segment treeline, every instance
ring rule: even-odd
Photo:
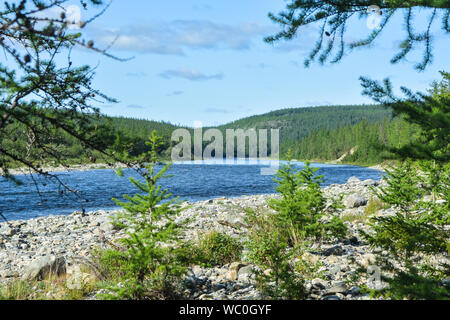
[[[109,161],[108,156],[93,149],[87,144],[61,129],[45,129],[50,130],[45,140],[36,140],[32,130],[27,129],[27,125],[20,123],[14,123],[7,126],[8,135],[1,137],[2,147],[17,155],[24,155],[24,159],[29,163],[38,164],[56,165],[62,163],[70,165],[95,161],[103,163]],[[93,115],[86,115],[84,122],[71,124],[77,128],[84,126],[91,129],[83,131],[88,132],[83,138],[88,141],[96,137],[95,143],[102,145],[107,149],[125,153],[132,157],[137,156],[150,149],[146,142],[152,131],[156,130],[165,140],[159,151],[161,156],[167,158],[170,147],[170,139],[172,131],[179,127],[165,122],[161,122],[119,117],[109,117]],[[0,156],[0,162],[8,163],[8,167],[21,167],[23,163]],[[37,152],[38,149],[44,149],[47,153]]]
[[[400,147],[413,140],[417,137],[419,131],[418,127],[398,118],[385,118],[381,120],[371,123],[365,120],[355,124],[332,129],[326,128],[319,130],[315,130],[308,136],[300,140],[286,140],[282,143],[281,152],[283,155],[290,149],[293,157],[299,159],[304,159],[320,161],[326,161],[339,160],[345,163],[368,164],[376,164],[381,162],[390,156],[389,152],[382,146],[396,147]]]
[[[335,160],[345,155],[343,162],[349,163],[370,164],[381,162],[384,154],[372,146],[379,143],[397,146],[413,140],[416,128],[402,120],[392,120],[391,111],[379,105],[350,105],[346,106],[332,106],[284,109],[246,118],[218,127],[223,133],[225,139],[225,129],[280,129],[280,155],[284,159],[289,148],[295,159],[323,161]],[[158,150],[160,158],[170,159],[171,149],[177,142],[171,141],[172,132],[181,127],[168,122],[120,117],[92,117],[90,125],[102,144],[120,150],[133,158],[150,149],[146,142],[154,129],[162,138],[163,143]],[[40,159],[38,154],[33,151],[32,132],[28,132],[22,124],[15,124],[10,126],[9,137],[4,137],[3,144],[14,149],[16,153],[27,154],[28,159],[33,162],[46,163],[51,165],[63,161],[68,164],[89,162],[92,157],[100,162],[107,162],[105,157],[62,130],[57,130],[48,135],[50,139],[37,142],[61,157],[58,159],[51,157]],[[192,128],[187,128],[191,133],[192,156],[194,153]],[[270,130],[269,131],[268,150],[270,156]],[[211,142],[203,141],[203,149]],[[352,148],[357,150],[352,154],[348,154]],[[245,153],[248,157],[248,143]]]
[[[132,156],[137,156],[149,150],[149,146],[145,143],[151,135],[154,129],[162,139],[163,145],[158,148],[158,153],[162,158],[166,158],[170,157],[170,149],[174,144],[171,140],[172,132],[179,128],[185,128],[163,121],[153,121],[149,120],[120,117],[111,117],[109,120],[115,130],[121,133],[124,141],[121,143],[125,143],[128,145],[127,152]]]
[[[252,128],[259,129],[280,129],[280,138],[282,143],[286,141],[298,141],[307,136],[315,130],[320,130],[324,128],[330,129],[355,124],[365,120],[370,123],[379,121],[385,118],[391,117],[391,111],[379,105],[340,105],[336,106],[329,106],[298,108],[288,108],[270,112],[262,115],[257,115],[238,120],[217,128],[222,129],[226,128],[235,129],[239,128],[244,129]]]

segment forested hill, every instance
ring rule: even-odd
[[[111,117],[112,122],[115,128],[128,135],[132,137],[137,137],[145,139],[145,137],[150,137],[152,130],[156,130],[158,134],[166,139],[170,139],[172,132],[176,129],[182,127],[177,125],[171,124],[170,122],[160,121],[154,121],[150,120],[140,119],[121,117]]]
[[[285,158],[287,150],[291,149],[293,158],[304,160],[328,161],[340,158],[342,162],[365,164],[377,163],[382,161],[381,154],[371,146],[373,142],[389,143],[390,145],[397,146],[409,141],[414,136],[416,129],[400,120],[392,120],[391,112],[382,106],[372,105],[346,105],[344,106],[331,106],[283,109],[245,118],[217,127],[221,131],[228,129],[280,129],[280,145],[281,157]],[[131,156],[137,156],[148,149],[145,143],[153,130],[163,137],[164,143],[160,154],[166,159],[170,158],[171,147],[176,143],[171,141],[172,132],[176,129],[181,127],[168,122],[118,117],[104,117],[102,121],[110,120],[112,125],[123,133],[121,140],[114,142],[125,146]],[[97,152],[91,152],[72,137],[68,136],[65,132],[56,132],[53,140],[47,142],[49,147],[63,149],[64,159],[70,163],[84,163],[92,156],[101,158]],[[26,152],[27,148],[25,131],[19,128],[11,127],[9,138],[13,141],[23,141],[22,145],[16,143],[16,152]],[[112,145],[114,141],[105,140],[104,143]],[[46,159],[46,162],[52,163],[54,159]],[[30,159],[35,154],[30,151]],[[349,154],[352,149],[357,152]],[[268,148],[270,150],[270,142]]]
[[[328,161],[369,165],[381,163],[389,155],[385,150],[374,148],[375,145],[386,145],[392,147],[398,147],[407,143],[414,139],[418,132],[418,128],[401,119],[393,119],[391,111],[379,105],[342,105],[340,106],[329,106],[283,109],[241,119],[219,127],[221,130],[238,128],[245,129],[251,128],[262,129],[280,129],[280,154],[283,159],[290,149],[293,158],[302,160],[323,161]]]
[[[386,155],[372,147],[375,143],[387,144],[395,147],[408,142],[415,136],[416,128],[399,119],[392,120],[391,111],[379,105],[343,105],[339,106],[329,106],[283,109],[245,118],[217,127],[225,133],[225,129],[280,129],[281,157],[285,157],[289,148],[293,157],[304,160],[329,161],[340,159],[340,161],[348,163],[373,164],[383,161],[382,156]],[[168,158],[171,144],[170,139],[172,131],[178,127],[169,123],[123,118],[113,118],[114,125],[135,139],[135,153],[139,153],[145,145],[141,142],[154,129],[163,136],[166,143],[166,149],[164,155]]]
[[[370,123],[376,122],[386,118],[391,118],[391,111],[378,105],[341,105],[337,106],[327,106],[299,108],[287,108],[245,118],[217,127],[220,129],[228,128],[235,129],[239,128],[244,129],[252,128],[259,129],[269,128],[280,129],[280,135],[282,142],[289,140],[299,140],[307,136],[314,130],[319,130],[323,128],[333,129],[337,127],[352,125],[360,122],[366,120]]]
[[[251,128],[260,129],[280,129],[281,137],[282,142],[287,141],[294,141],[303,139],[315,130],[330,129],[352,125],[365,120],[369,123],[377,122],[391,117],[391,112],[385,108],[375,105],[344,105],[342,106],[330,106],[283,109],[245,118],[223,125],[216,127],[221,130],[229,129],[247,129]],[[172,132],[172,131],[181,127],[168,122],[118,117],[111,117],[114,126],[129,136],[143,138],[148,137],[152,130],[157,130],[158,134],[169,140]]]

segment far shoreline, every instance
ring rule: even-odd
[[[87,163],[85,164],[78,164],[67,166],[47,166],[42,168],[42,170],[49,173],[62,172],[80,172],[92,170],[104,169],[108,169],[113,170],[121,168],[128,168],[128,166],[122,163],[115,163],[114,165],[110,165],[105,163]],[[308,161],[312,163],[331,165],[345,165],[363,167],[369,169],[385,172],[385,169],[382,164],[370,165],[372,166],[367,165],[350,163],[345,163],[341,162],[337,163],[333,161],[300,160],[292,159],[292,161],[297,162],[304,162]],[[36,172],[26,167],[22,167],[20,168],[10,169],[9,172],[12,175],[26,175],[32,173],[32,174],[36,173]],[[287,159],[280,159],[277,161],[287,161]],[[160,161],[166,163],[171,162],[167,160]],[[4,173],[0,168],[0,176]],[[252,160],[254,159],[245,158],[245,160]],[[261,160],[272,160],[270,159],[258,159]],[[178,162],[185,162],[183,161],[175,161]]]

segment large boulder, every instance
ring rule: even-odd
[[[361,181],[360,179],[354,176],[350,177],[347,181],[347,183],[360,183]]]
[[[41,280],[45,279],[48,275],[62,275],[66,273],[66,260],[62,257],[58,257],[51,255],[47,255],[34,260],[31,264],[27,266],[22,277],[22,280]]]
[[[322,253],[325,256],[335,255],[338,256],[342,255],[346,252],[345,251],[341,246],[337,245],[327,249]]]
[[[344,197],[343,202],[347,209],[355,208],[366,205],[367,204],[367,200],[365,197],[358,193],[355,193]]]
[[[338,293],[342,294],[346,293],[347,289],[347,285],[343,282],[338,282],[334,284],[334,285],[327,289],[326,295],[334,295]]]

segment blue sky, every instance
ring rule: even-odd
[[[413,65],[420,60],[422,49],[408,56],[408,60],[392,66],[389,61],[397,51],[399,40],[403,40],[402,15],[398,14],[372,48],[356,50],[344,57],[340,63],[332,65],[313,64],[310,68],[303,68],[303,61],[315,43],[317,31],[314,27],[306,28],[300,37],[290,42],[270,45],[263,42],[264,37],[275,33],[279,29],[267,16],[268,11],[278,12],[284,8],[285,2],[281,0],[230,0],[224,1],[184,0],[151,1],[145,0],[114,0],[108,10],[84,30],[86,37],[94,40],[99,48],[107,47],[114,38],[119,37],[108,52],[119,57],[136,57],[130,61],[122,63],[82,49],[73,52],[72,57],[76,63],[87,63],[96,67],[95,87],[120,101],[116,104],[98,105],[104,114],[166,121],[192,126],[195,121],[201,121],[205,125],[218,125],[247,116],[289,107],[301,107],[332,104],[348,104],[373,103],[367,98],[362,96],[358,78],[362,75],[381,80],[388,75],[396,86],[405,85],[414,90],[425,90],[431,81],[439,78],[439,70],[448,70],[450,46],[449,38],[439,30],[440,22],[436,21],[434,45],[434,61],[425,72],[420,73],[413,69]],[[355,20],[348,27],[347,39],[356,40],[369,33],[365,20]],[[420,20],[430,14],[424,9],[419,16]],[[90,16],[87,11],[82,17]]]

